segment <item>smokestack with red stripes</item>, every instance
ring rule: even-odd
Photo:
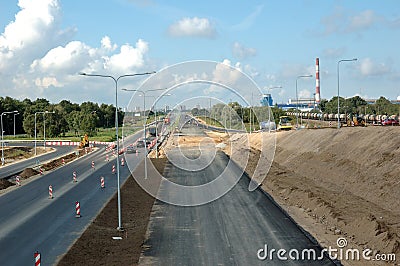
[[[319,58],[316,58],[316,90],[315,99],[316,103],[320,103],[320,83],[319,66]]]

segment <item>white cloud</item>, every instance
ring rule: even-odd
[[[220,83],[225,84],[231,85],[236,83],[237,81],[242,75],[241,63],[239,62],[235,63],[235,65],[232,65],[231,61],[227,59],[223,59],[222,63],[217,64],[213,73],[213,81]]]
[[[51,86],[58,87],[62,87],[61,83],[60,85],[59,83],[55,77],[45,77],[41,79],[39,78],[38,77],[35,81],[35,85],[39,87],[48,88]]]
[[[377,14],[372,10],[364,10],[358,13],[354,14],[349,14],[349,12],[341,8],[336,8],[333,13],[321,19],[321,23],[323,27],[319,33],[323,35],[337,34],[352,33],[359,33],[377,25],[381,22],[385,21],[385,19]]]
[[[110,69],[116,71],[120,70],[120,71],[137,69],[138,68],[143,67],[144,63],[144,56],[148,51],[148,43],[140,39],[136,42],[136,47],[133,47],[127,44],[121,46],[120,53],[112,55],[111,57],[106,59],[106,63],[105,68]]]
[[[177,22],[173,24],[169,27],[168,31],[171,36],[178,37],[191,37],[214,38],[216,35],[216,31],[212,23],[206,18],[202,18],[194,17],[192,18],[184,18]]]
[[[388,74],[391,72],[391,68],[387,65],[384,63],[379,63],[373,62],[370,58],[366,58],[362,60],[361,59],[360,67],[360,71],[361,75],[366,76],[376,76]]]
[[[15,20],[9,23],[0,35],[0,73],[2,81],[1,94],[20,99],[27,97],[33,99],[40,97],[45,97],[52,101],[58,101],[67,96],[73,101],[92,100],[101,101],[105,98],[110,99],[109,92],[93,94],[93,89],[101,90],[105,86],[103,80],[86,78],[87,81],[78,76],[78,72],[97,73],[102,74],[107,73],[111,75],[122,74],[140,71],[145,64],[149,44],[140,38],[133,47],[129,43],[122,45],[118,51],[118,46],[108,36],[104,36],[99,43],[99,47],[92,47],[80,41],[73,41],[72,34],[74,30],[60,28],[61,22],[61,7],[58,0],[19,0],[18,4],[21,9],[15,16]],[[87,85],[87,82],[93,82],[97,85]]]
[[[350,20],[348,30],[349,32],[367,29],[374,25],[379,19],[377,15],[371,10],[365,10],[360,13],[353,16],[348,20]]]
[[[233,26],[232,27],[233,30],[240,31],[246,30],[252,27],[256,20],[262,12],[264,8],[264,5],[258,5],[253,12],[246,17],[239,23]]]
[[[252,48],[245,47],[239,43],[237,42],[235,42],[232,49],[233,56],[241,60],[245,59],[249,57],[255,56],[257,52],[256,53],[256,49]]]
[[[102,38],[101,43],[102,47],[107,50],[113,51],[119,47],[115,44],[112,44],[111,39],[107,36],[106,36]]]

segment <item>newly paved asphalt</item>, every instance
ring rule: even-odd
[[[306,260],[291,260],[288,254],[293,248],[301,253],[305,249],[312,249],[320,256],[321,247],[313,241],[274,203],[272,199],[259,189],[252,192],[248,192],[249,178],[243,175],[238,183],[226,194],[220,198],[209,203],[193,207],[177,206],[158,201],[154,205],[148,229],[149,236],[145,243],[145,248],[140,259],[140,265],[336,265],[326,257],[318,261],[310,260],[305,255]],[[243,173],[235,164],[228,166],[228,157],[220,151],[215,152],[205,149],[200,153],[197,149],[180,147],[170,151],[169,157],[176,162],[168,163],[164,171],[164,176],[168,181],[187,186],[198,186],[212,181],[225,170],[226,176]],[[194,202],[200,197],[206,197],[210,192],[206,192],[201,195],[182,193],[177,189],[168,185],[167,182],[162,182],[159,191],[159,197],[173,200],[179,197],[183,197],[189,202]],[[268,248],[267,254],[273,249],[286,249],[288,260],[279,260],[276,251],[273,256],[262,260],[265,253],[259,249],[265,249],[266,244]],[[199,166],[199,155],[203,156],[205,161],[211,156],[211,164],[199,171],[191,171]],[[200,128],[185,128],[182,134],[203,134]],[[211,189],[219,192],[219,187]]]
[[[117,192],[116,174],[111,173],[112,165],[116,163],[116,159],[109,153],[110,162],[105,161],[105,149],[102,148],[51,172],[47,173],[43,176],[20,187],[0,196],[0,265],[34,265],[33,255],[35,251],[40,251],[42,259],[42,265],[55,265],[57,261],[68,249],[90,223],[106,203]],[[130,174],[129,168],[120,166],[120,173],[121,185]],[[75,218],[75,201],[80,201],[82,218]],[[48,198],[48,185],[53,187],[53,199]],[[105,189],[100,188],[100,176],[105,178]],[[133,141],[142,135],[142,131],[128,138]],[[72,182],[72,172],[77,171],[77,183]],[[130,162],[131,166],[140,162],[144,156],[135,158],[136,162]],[[95,171],[91,167],[91,161],[95,161]]]

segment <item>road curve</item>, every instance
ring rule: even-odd
[[[47,146],[55,148],[55,151],[24,160],[10,165],[0,166],[0,179],[8,177],[22,172],[25,168],[32,167],[36,166],[38,160],[42,162],[50,160],[72,152],[76,147],[74,146]],[[12,146],[32,146],[32,144],[22,143],[13,143]]]
[[[322,260],[278,260],[276,255],[261,261],[257,254],[262,258],[265,254],[260,250],[268,246],[268,252],[272,249],[284,249],[288,252],[293,249],[300,251],[311,249],[320,255],[322,248],[309,237],[276,204],[272,199],[259,189],[249,193],[248,186],[250,181],[248,177],[242,176],[238,183],[224,196],[207,204],[193,207],[176,206],[158,201],[154,205],[148,228],[148,238],[145,242],[145,248],[139,261],[139,265],[285,265],[336,265],[324,255]],[[191,186],[200,185],[212,181],[227,167],[228,158],[223,152],[218,152],[209,166],[200,171],[186,171],[175,166],[185,164],[186,169],[192,169],[198,165],[190,165],[196,162],[199,152],[191,148],[180,148],[170,151],[169,157],[181,161],[173,164],[169,163],[165,168],[164,177],[168,180],[182,185]],[[159,196],[165,197],[177,195],[179,191],[169,189],[165,182],[162,182],[159,191]],[[243,172],[234,164],[228,171],[241,174]],[[184,129],[182,133],[187,133],[189,129]],[[188,198],[192,195],[183,195]],[[181,150],[185,156],[180,155]],[[193,128],[190,133],[193,136]],[[200,129],[196,131],[201,134]],[[203,155],[208,153],[203,151]],[[210,151],[209,156],[213,155]]]

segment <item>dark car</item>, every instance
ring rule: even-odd
[[[128,146],[126,149],[126,153],[135,153],[136,151],[136,149],[132,146]]]
[[[389,119],[382,120],[381,124],[384,126],[394,126],[399,125],[399,122],[396,120],[391,118],[387,118]]]
[[[136,147],[139,148],[145,147],[145,142],[142,140],[138,140],[136,144]]]

